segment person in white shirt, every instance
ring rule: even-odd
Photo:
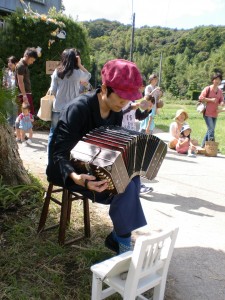
[[[142,102],[135,102],[129,103],[122,109],[123,113],[122,127],[127,128],[127,129],[136,131],[136,124],[135,120],[137,119],[137,120],[141,121],[148,117],[151,112],[154,105],[155,101],[154,97],[150,95],[147,95]],[[153,187],[148,187],[141,183],[140,190],[140,194],[142,195],[153,191]]]
[[[66,105],[79,95],[80,83],[82,81],[88,82],[91,77],[91,75],[81,63],[80,53],[76,49],[73,48],[69,49],[65,49],[61,56],[61,60],[59,65],[53,73],[51,77],[51,83],[49,91],[51,94],[55,95],[55,101],[53,102],[52,117],[51,125],[48,142],[48,146],[50,144],[53,134],[59,119],[60,114],[64,109]]]
[[[182,126],[186,124],[185,122],[188,118],[188,116],[187,112],[183,109],[178,109],[174,118],[174,122],[171,123],[170,126],[169,132],[170,136],[170,141],[169,139],[168,147],[175,150],[178,142],[179,136],[180,138],[180,133]]]

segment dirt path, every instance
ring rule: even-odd
[[[32,140],[33,144],[25,147],[23,147],[21,143],[18,144],[19,148],[19,152],[24,165],[27,170],[35,176],[37,176],[41,181],[46,182],[47,182],[45,173],[47,162],[47,148],[48,132],[34,132],[34,136]]]

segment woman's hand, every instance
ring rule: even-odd
[[[131,106],[132,110],[135,110],[139,108],[139,103],[132,103]]]
[[[84,187],[90,190],[98,192],[101,192],[107,189],[108,187],[108,185],[107,180],[96,181],[96,177],[91,175],[85,174],[77,174],[74,172],[70,174],[70,176],[76,184]]]

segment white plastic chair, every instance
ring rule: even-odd
[[[137,238],[135,245],[134,250],[122,254],[111,258],[98,264],[92,266],[91,271],[93,272],[92,287],[92,300],[97,300],[104,299],[117,292],[126,300],[144,299],[148,299],[142,295],[142,294],[150,289],[154,288],[153,300],[163,300],[165,290],[167,274],[175,243],[178,231],[178,228],[157,234],[153,236],[142,236]],[[109,287],[103,289],[103,282]],[[126,277],[124,280],[124,272],[128,272]]]

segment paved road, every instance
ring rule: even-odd
[[[207,157],[199,155],[195,158],[190,158],[185,155],[178,154],[174,151],[169,150],[155,181],[149,185],[146,180],[146,184],[154,187],[154,192],[148,196],[143,197],[142,201],[147,219],[148,219],[148,225],[144,230],[161,230],[173,226],[179,226],[179,232],[168,275],[168,286],[166,292],[166,299],[193,300],[225,300],[225,186],[224,182],[225,176],[225,156],[220,155],[216,157]],[[159,133],[156,135],[166,141],[169,136],[164,133]]]
[[[154,192],[141,198],[147,220],[149,225],[135,232],[137,235],[145,232],[167,229],[168,227],[179,226],[179,233],[169,270],[166,297],[167,300],[225,300],[225,186],[224,182],[225,178],[225,156],[219,155],[216,157],[207,157],[199,155],[195,158],[190,158],[185,155],[180,155],[173,151],[169,150],[156,179],[150,183],[143,180],[148,185],[154,187]],[[25,166],[34,174],[39,174],[41,179],[45,179],[47,133],[40,133],[34,132],[34,145],[24,148],[20,145],[20,153]],[[169,136],[164,133],[155,134],[166,142]]]

